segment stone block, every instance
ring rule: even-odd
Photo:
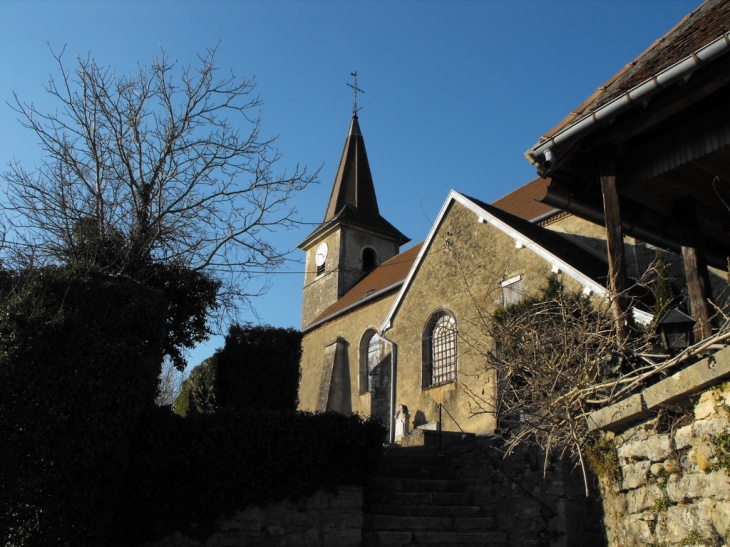
[[[620,431],[626,424],[637,421],[649,415],[649,411],[645,407],[640,393],[635,395],[592,413],[588,416],[588,422],[589,430],[593,431],[598,429],[612,431]]]
[[[656,409],[663,405],[683,399],[690,395],[698,392],[717,383],[723,378],[730,375],[730,348],[725,348],[711,356],[696,363],[660,382],[644,390],[642,394],[647,410]]]
[[[646,486],[631,490],[626,494],[627,503],[626,508],[629,513],[638,513],[654,507],[656,500],[661,499],[664,495],[664,493],[660,487],[655,483]]]
[[[706,418],[711,415],[716,414],[716,400],[714,392],[712,390],[708,390],[701,395],[699,400],[694,409],[695,420],[700,420]]]
[[[665,475],[667,474],[667,470],[665,468],[663,463],[655,463],[651,465],[650,471],[652,475],[656,477],[660,477]]]
[[[717,501],[711,509],[711,520],[714,527],[721,536],[726,537],[730,532],[730,501]]]
[[[619,529],[616,532],[620,540],[620,544],[625,545],[650,545],[654,540],[652,532],[653,519],[648,520],[641,515],[629,515],[620,519]]]
[[[642,461],[634,464],[628,464],[622,467],[623,478],[622,483],[622,490],[629,490],[637,488],[645,484],[651,464],[649,461]]]
[[[626,460],[635,459],[646,459],[655,462],[663,461],[671,456],[672,440],[668,434],[660,434],[648,436],[644,441],[638,439],[627,442],[621,445],[618,450],[618,456]]]
[[[656,532],[657,537],[670,544],[682,543],[690,534],[697,533],[702,537],[710,537],[712,530],[710,517],[712,503],[708,504],[704,502],[700,504],[682,505],[669,507],[664,518],[660,519],[657,523]]]
[[[646,428],[642,425],[641,425],[627,429],[623,433],[615,435],[615,441],[619,446],[631,442],[637,442],[645,440],[650,436]]]
[[[688,473],[684,475],[672,475],[667,482],[667,492],[671,500],[677,503],[688,503],[695,499],[704,498],[708,498],[718,500],[725,500],[730,499],[730,477],[727,476],[724,471],[715,471],[708,474],[704,474]]]
[[[694,436],[702,438],[711,435],[718,435],[726,433],[730,424],[726,416],[716,416],[718,417],[705,419],[697,421],[693,424],[693,432]]]
[[[692,443],[693,431],[693,424],[692,424],[679,428],[675,433],[674,440],[676,449],[679,450],[689,447]]]
[[[347,528],[329,531],[328,531],[323,534],[323,539],[322,543],[323,547],[360,547],[362,543],[362,530],[357,528]]]

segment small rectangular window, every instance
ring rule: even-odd
[[[322,275],[325,271],[325,266],[323,263],[321,266],[317,266],[317,270],[316,275],[318,276]]]
[[[503,305],[506,306],[513,305],[519,303],[523,298],[521,281],[521,276],[519,275],[501,282]]]

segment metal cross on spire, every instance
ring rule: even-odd
[[[350,75],[354,77],[354,84],[347,83],[347,85],[352,88],[354,92],[354,96],[353,115],[356,115],[359,110],[357,106],[357,93],[363,93],[365,92],[357,87],[357,72],[353,70]]]

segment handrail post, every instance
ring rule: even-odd
[[[438,422],[439,442],[439,453],[443,452],[442,451],[442,410],[443,406],[440,402],[439,405],[439,418]]]

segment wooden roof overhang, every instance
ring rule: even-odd
[[[541,202],[599,223],[605,224],[599,165],[601,155],[610,149],[615,162],[615,172],[623,233],[664,248],[679,250],[682,230],[677,221],[677,211],[693,198],[708,264],[725,269],[730,252],[730,46],[708,63],[698,63],[698,67],[670,84],[658,87],[642,100],[630,101],[612,116],[601,117],[596,110],[581,118],[589,130],[574,131],[574,138],[555,139],[566,127],[534,146],[527,157],[536,163],[538,175],[552,179]],[[730,37],[725,33],[720,39],[730,44]]]

